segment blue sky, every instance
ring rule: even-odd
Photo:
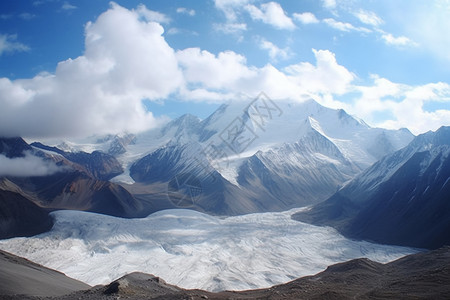
[[[18,0],[0,2],[0,134],[33,137],[67,137],[98,133],[145,130],[188,112],[204,118],[222,103],[234,99],[256,96],[261,90],[274,100],[287,98],[299,101],[312,97],[325,106],[345,109],[371,125],[393,128],[407,127],[416,134],[450,124],[450,36],[446,32],[450,25],[450,0],[381,0],[373,1],[341,0],[263,1],[253,0],[163,1],[43,0]]]

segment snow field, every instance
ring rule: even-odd
[[[368,242],[348,240],[330,227],[319,227],[291,220],[291,215],[301,209],[277,213],[262,213],[233,217],[219,218],[193,211],[180,209],[161,211],[142,219],[123,219],[91,213],[72,211],[60,211],[52,213],[57,222],[50,232],[29,238],[17,238],[0,241],[0,248],[62,272],[69,276],[93,285],[108,283],[130,272],[137,271],[153,274],[162,278],[169,283],[185,288],[198,288],[212,291],[262,288],[286,282],[302,276],[314,274],[324,270],[328,265],[360,257],[364,257],[384,263],[417,251],[409,248],[373,244]]]

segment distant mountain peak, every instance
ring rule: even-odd
[[[382,243],[425,248],[436,248],[450,243],[450,127],[442,127],[435,132],[428,132],[418,136],[407,146],[383,158],[357,176],[327,200],[314,206],[309,211],[300,213],[295,217],[299,220],[319,225],[334,226],[343,233],[352,238],[367,239]],[[377,144],[384,144],[385,135],[380,135]]]
[[[25,142],[21,137],[0,137],[0,154],[2,154],[9,158],[21,157],[25,156],[25,151],[33,150],[32,149],[32,147]]]
[[[67,142],[72,151],[82,151],[89,153],[99,150],[113,155],[125,170],[111,181],[132,184],[130,190],[136,189],[139,193],[150,191],[146,198],[154,197],[158,204],[152,203],[153,207],[171,207],[167,197],[167,184],[181,173],[194,175],[206,180],[203,186],[204,200],[197,202],[197,209],[219,214],[234,214],[272,210],[280,210],[305,205],[324,200],[354,176],[383,156],[406,145],[413,137],[411,133],[370,127],[342,110],[326,108],[312,99],[306,101],[286,100],[272,100],[263,94],[253,99],[231,101],[220,106],[208,117],[202,120],[190,114],[186,114],[162,126],[136,135],[130,142],[119,140],[115,137],[108,137],[104,143],[98,143],[98,138],[87,139],[79,143]]]
[[[425,133],[419,135],[411,142],[410,146],[416,149],[420,149],[425,150],[429,149],[432,147],[442,145],[450,145],[450,126],[441,126],[438,130],[434,131],[429,131]]]

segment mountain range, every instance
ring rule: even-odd
[[[192,115],[184,115],[163,126],[137,135],[128,134],[97,136],[75,141],[36,141],[30,145],[20,138],[0,138],[0,154],[9,160],[30,155],[57,165],[57,172],[45,175],[0,177],[0,194],[12,193],[40,216],[46,215],[44,211],[63,209],[82,210],[123,217],[142,217],[159,210],[171,208],[189,208],[215,215],[236,215],[256,212],[279,211],[318,203],[327,199],[348,181],[382,157],[404,147],[412,140],[413,136],[408,130],[389,130],[371,127],[343,111],[326,108],[311,100],[303,102],[287,101],[272,101],[262,93],[254,101],[225,103],[203,121]],[[31,230],[14,228],[22,217],[22,211],[7,211],[3,222],[11,225],[0,225],[0,237],[30,235],[49,227],[36,227]],[[48,224],[48,220],[39,221],[39,224]]]
[[[252,101],[225,103],[203,121],[192,115],[184,115],[158,128],[137,134],[126,133],[69,140],[26,141],[19,137],[0,137],[0,238],[29,237],[0,241],[1,248],[75,274],[84,281],[117,278],[138,265],[167,274],[169,280],[189,284],[202,275],[209,290],[235,289],[240,283],[247,287],[260,287],[293,279],[301,255],[307,257],[307,263],[298,268],[323,269],[323,260],[328,258],[330,263],[354,257],[373,255],[379,261],[400,253],[414,253],[422,248],[437,249],[450,243],[450,126],[414,137],[407,129],[393,130],[374,128],[343,111],[326,108],[313,101],[273,101],[262,94]],[[448,277],[448,247],[384,265],[365,259],[360,259],[330,267],[323,273],[264,290],[216,293],[188,290],[167,284],[157,277],[139,273],[133,273],[104,286],[73,294],[62,299],[106,297],[110,295],[133,297],[153,290],[156,298],[204,297],[220,299],[238,297],[286,298],[303,296],[312,298],[373,297],[403,296],[434,297],[449,293],[440,282]],[[58,296],[87,286],[37,266],[30,267],[45,274],[38,285],[47,286],[47,281],[62,293],[51,295],[30,293],[28,297],[41,296]],[[22,272],[29,263],[2,252],[0,262],[8,272]],[[168,269],[148,260],[142,265],[143,250],[152,252]],[[186,268],[179,275],[173,274],[173,262]],[[422,286],[436,285],[436,293],[424,293]],[[304,223],[335,227],[345,238],[329,227],[315,227]],[[296,258],[287,266],[286,258],[291,256]],[[401,249],[386,245],[414,247]],[[191,278],[198,268],[204,268]],[[416,290],[411,282],[420,285]],[[111,266],[107,261],[119,262]]]
[[[386,156],[364,171],[327,200],[314,206],[309,210],[295,214],[293,219],[318,225],[326,225],[335,227],[342,233],[350,238],[363,239],[385,244],[391,244],[432,249],[450,244],[450,127],[441,127],[438,131],[419,135],[406,147]]]

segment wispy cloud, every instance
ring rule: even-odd
[[[33,176],[41,176],[50,175],[58,172],[63,170],[63,168],[57,166],[53,161],[45,160],[39,157],[35,156],[30,153],[26,153],[24,157],[13,158],[9,158],[1,154],[0,155],[0,176],[26,177]]]
[[[395,46],[406,47],[414,47],[418,46],[418,44],[407,37],[403,36],[394,37],[391,33],[383,33],[381,37],[382,37],[386,44]]]
[[[332,18],[327,18],[322,21],[325,23],[329,26],[337,30],[346,32],[355,31],[368,33],[373,32],[369,29],[364,27],[356,27],[350,23],[338,21]]]
[[[14,16],[11,14],[0,14],[0,20],[8,20],[12,18]]]
[[[67,1],[65,1],[62,6],[61,8],[64,10],[68,11],[71,10],[77,9],[77,6],[75,6],[71,4]]]
[[[213,26],[216,31],[218,31],[222,32],[226,34],[238,34],[242,32],[247,30],[247,24],[243,23],[217,23],[213,25]]]
[[[20,52],[29,51],[30,49],[28,46],[22,43],[17,41],[17,35],[0,34],[0,55],[7,53]]]
[[[365,24],[374,26],[376,27],[384,23],[384,21],[377,15],[373,12],[360,9],[355,13],[354,14],[361,22]]]
[[[227,20],[227,22],[232,23],[236,23],[238,15],[242,7],[243,7],[252,0],[214,0],[215,5],[217,9],[223,12]]]
[[[323,6],[324,8],[328,9],[332,9],[336,8],[336,0],[322,0]]]
[[[176,10],[177,13],[181,14],[185,14],[191,16],[195,16],[196,13],[194,9],[190,9],[183,7],[178,7]]]
[[[35,15],[27,12],[23,12],[25,13],[22,13],[18,15],[19,17],[20,18],[24,20],[31,20],[35,18],[37,16]]]
[[[148,9],[145,5],[141,4],[140,4],[136,10],[139,14],[141,16],[147,20],[145,21],[151,22],[155,22],[159,23],[166,24],[170,23],[171,21],[170,17],[160,12],[155,11]]]
[[[447,0],[436,0],[434,1],[414,1],[408,2],[408,13],[407,17],[399,18],[398,23],[398,27],[396,31],[399,35],[405,36],[416,43],[422,49],[430,55],[434,57],[448,69],[450,68],[450,36],[447,29],[450,28],[450,2]],[[403,9],[399,3],[396,9]],[[398,3],[394,1],[393,3]]]

